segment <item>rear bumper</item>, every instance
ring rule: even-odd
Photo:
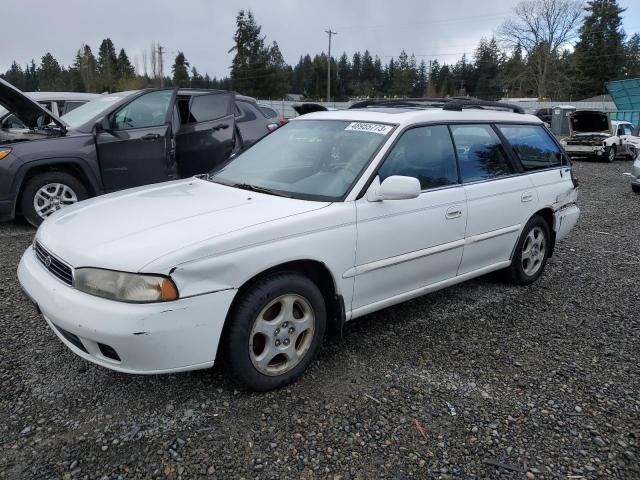
[[[48,324],[63,343],[77,355],[89,361],[119,372],[141,374],[155,374],[207,368],[213,365],[227,312],[236,291],[228,290],[164,303],[142,304],[131,304],[113,301],[86,294],[64,284],[48,272],[36,259],[33,249],[29,248],[22,257],[18,270],[18,277],[22,287],[41,312]]]
[[[604,155],[605,147],[601,145],[563,145],[566,152],[570,155],[580,156],[593,155],[601,156]]]
[[[574,227],[578,220],[580,213],[579,207],[575,204],[571,204],[555,213],[555,221],[556,241],[560,241],[564,239]]]

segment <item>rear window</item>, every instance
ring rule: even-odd
[[[230,114],[229,108],[230,106],[230,95],[220,94],[212,94],[210,95],[204,95],[194,96],[191,102],[189,123],[198,122],[203,122],[223,117]]]
[[[504,135],[515,151],[525,171],[529,171],[541,169],[557,167],[562,165],[562,154],[555,142],[551,139],[549,135],[541,126],[531,125],[498,125],[499,131]]]

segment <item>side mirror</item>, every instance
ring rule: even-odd
[[[94,125],[94,128],[96,133],[102,132],[106,132],[110,131],[111,128],[109,120],[107,116],[106,116],[102,118]]]
[[[375,188],[373,194],[367,197],[371,201],[398,200],[417,198],[421,192],[421,188],[419,180],[413,177],[395,175],[387,178],[378,186],[371,185]]]

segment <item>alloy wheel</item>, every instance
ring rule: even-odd
[[[61,183],[49,183],[39,188],[36,192],[33,202],[34,208],[36,212],[40,217],[45,218],[64,207],[77,202],[78,200],[76,192],[66,185]]]
[[[522,267],[525,274],[530,277],[535,275],[541,267],[545,258],[546,252],[546,244],[544,232],[540,227],[536,226],[528,233],[523,244],[521,255]]]
[[[274,299],[266,305],[255,319],[249,339],[249,353],[252,364],[261,373],[270,376],[277,376],[289,371],[297,366],[307,353],[312,343],[315,331],[315,317],[313,309],[308,301],[303,296],[292,294],[285,294]]]

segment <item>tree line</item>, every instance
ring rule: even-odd
[[[164,54],[160,45],[155,43],[132,62],[123,48],[118,51],[110,38],[103,40],[95,56],[89,45],[81,45],[72,64],[68,66],[61,65],[49,52],[37,63],[33,60],[23,67],[15,62],[1,77],[25,91],[53,91],[106,92],[164,86],[228,89],[259,98],[282,98],[288,93],[298,93],[309,99],[321,100],[326,95],[328,62],[331,62],[331,97],[335,100],[347,100],[352,98],[444,96],[473,96],[487,99],[530,97],[558,99],[585,98],[605,93],[605,82],[618,79],[640,77],[640,34],[627,35],[623,28],[622,15],[625,11],[616,0],[590,0],[585,5],[579,0],[522,0],[491,38],[482,38],[472,54],[450,64],[434,60],[429,62],[403,50],[397,57],[384,62],[368,50],[329,58],[325,53],[301,56],[295,65],[287,65],[276,41],[268,42],[251,11],[241,10],[237,16],[230,76],[221,79],[200,74],[182,52],[177,52],[169,69],[164,68]]]

